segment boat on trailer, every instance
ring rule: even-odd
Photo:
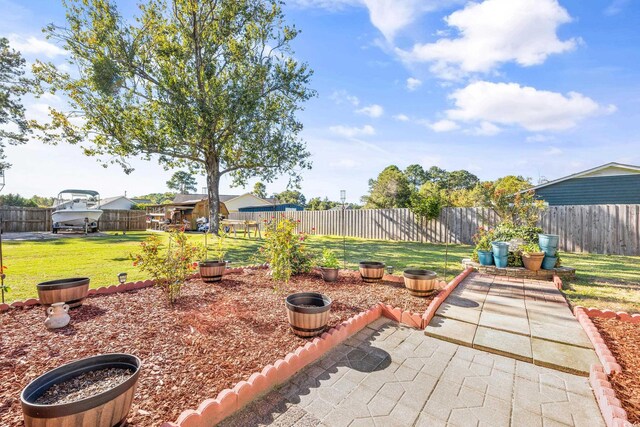
[[[59,230],[83,230],[85,233],[98,231],[98,222],[103,212],[100,208],[100,197],[98,191],[90,190],[68,189],[60,192],[57,199],[56,205],[52,214],[52,231],[55,235]]]

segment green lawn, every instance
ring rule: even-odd
[[[89,276],[93,288],[117,283],[117,273],[127,272],[129,280],[142,280],[147,278],[134,267],[128,255],[138,250],[138,245],[148,234],[143,232],[133,232],[123,236],[112,233],[105,237],[87,237],[25,242],[4,242],[4,264],[8,267],[6,283],[12,288],[6,298],[8,302],[37,296],[35,285],[43,281],[66,277]],[[640,257],[612,256],[562,253],[563,265],[577,267],[578,279],[565,285],[565,292],[570,301],[575,304],[635,312],[640,312],[640,282],[637,275],[640,270]],[[441,245],[346,238],[346,253],[347,267],[355,269],[360,260],[379,260],[395,267],[397,274],[407,267],[420,267],[436,270],[442,277],[445,263],[445,247]],[[227,241],[229,249],[228,259],[236,266],[259,262],[255,257],[261,241],[256,239],[230,237]],[[472,247],[452,244],[449,248],[447,281],[462,270],[460,260],[469,256]],[[343,241],[341,237],[329,236],[310,236],[308,242],[311,249],[318,252],[325,247],[333,248],[342,260]],[[190,238],[204,243],[203,234],[191,234]]]

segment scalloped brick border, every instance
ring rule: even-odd
[[[196,410],[184,410],[175,422],[165,422],[161,427],[199,427],[212,426],[231,415],[252,401],[275,387],[284,383],[296,373],[309,364],[317,360],[330,350],[377,319],[381,317],[383,309],[379,304],[368,310],[360,313],[343,322],[336,327],[331,329],[272,364],[265,366],[262,371],[251,374],[247,380],[238,382],[233,388],[221,391],[215,399],[205,399]]]
[[[116,285],[105,286],[97,288],[89,289],[87,296],[105,295],[132,291],[147,288],[154,285],[156,281],[150,280],[140,281],[132,282]],[[12,309],[25,308],[40,305],[39,299],[35,298],[31,298],[24,301],[16,301],[10,304],[0,304],[0,313]],[[246,270],[255,270],[268,268],[263,265],[251,265],[253,266],[238,267],[225,270],[224,274],[239,274]],[[200,274],[196,273],[191,275],[187,276],[187,280],[198,278]]]
[[[615,312],[611,310],[602,310],[594,308],[586,308],[577,305],[574,309],[574,314],[591,341],[602,364],[591,364],[589,381],[593,389],[601,412],[608,427],[634,427],[628,420],[627,415],[608,380],[608,376],[613,372],[621,372],[622,370],[597,329],[591,320],[592,317],[615,318],[625,322],[640,324],[640,314],[630,314],[626,312]]]

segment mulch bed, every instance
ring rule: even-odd
[[[105,353],[122,352],[134,354],[142,359],[143,364],[129,419],[131,425],[149,426],[175,420],[183,410],[197,407],[205,398],[215,398],[219,393],[309,341],[291,334],[283,301],[288,293],[300,291],[318,291],[333,299],[329,327],[335,326],[352,316],[381,302],[419,313],[425,311],[431,299],[411,297],[402,284],[387,282],[376,284],[363,284],[357,272],[343,273],[337,283],[326,283],[315,274],[296,276],[287,284],[274,285],[265,270],[245,270],[243,274],[228,275],[219,284],[206,284],[199,280],[192,280],[183,287],[182,296],[173,308],[168,305],[161,290],[156,288],[88,298],[82,307],[70,312],[72,320],[67,327],[50,331],[44,325],[45,316],[42,307],[0,313],[0,425],[17,426],[23,424],[19,398],[20,392],[31,380],[49,370],[79,358]]]
[[[596,318],[591,319],[599,330],[606,344],[622,368],[622,372],[610,374],[610,380],[618,398],[621,400],[623,409],[627,412],[629,421],[633,424],[640,424],[640,325],[613,319]]]

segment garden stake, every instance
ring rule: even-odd
[[[4,224],[3,217],[0,217],[0,282],[1,300],[3,305],[5,302],[5,296],[4,298],[5,290],[4,280],[5,276],[3,262],[2,244],[3,224]]]

